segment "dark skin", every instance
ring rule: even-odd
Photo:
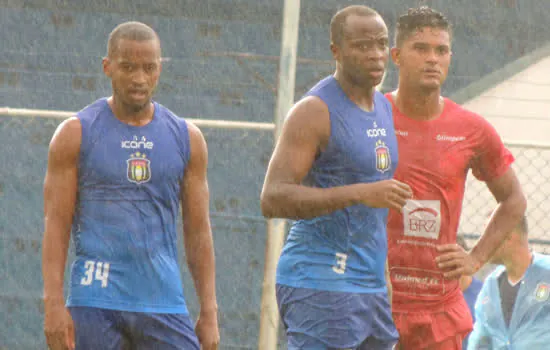
[[[331,43],[331,50],[337,67],[334,75],[349,98],[360,107],[367,111],[372,111],[374,91],[375,87],[381,83],[388,59],[388,32],[385,24],[381,17],[372,15],[368,17],[355,15],[351,15],[346,20],[346,24],[343,29],[343,34],[341,43]]]
[[[49,348],[53,350],[62,349],[74,349],[74,328],[72,319],[64,303],[63,280],[72,223],[78,188],[78,166],[82,133],[80,121],[74,117],[61,123],[52,138],[49,149],[47,170],[44,185],[45,231],[43,241],[43,255],[42,268],[43,272],[45,311],[44,330]],[[203,349],[214,350],[218,348],[219,340],[215,286],[215,261],[211,229],[209,219],[209,193],[207,179],[207,167],[208,159],[207,146],[201,131],[191,123],[187,123],[189,132],[191,153],[189,162],[182,180],[181,193],[184,239],[187,260],[200,304],[200,311],[195,330]],[[151,98],[160,76],[160,47],[157,41],[131,41],[121,40],[113,56],[103,59],[105,74],[112,79],[113,95],[108,101],[117,119],[131,125],[144,126],[152,120],[154,110]]]
[[[377,208],[388,207],[400,210],[412,194],[408,185],[392,179],[373,183],[360,183],[330,188],[315,188],[302,185],[302,181],[309,171],[317,155],[326,148],[330,135],[330,124],[328,106],[317,97],[308,97],[299,102],[289,111],[268,168],[261,196],[261,206],[263,215],[269,218],[307,219],[327,214],[352,205],[361,204]],[[364,110],[372,110],[374,87],[380,83],[388,57],[387,42],[388,37],[386,25],[379,16],[361,16],[351,15],[346,21],[344,37],[339,45],[332,43],[331,48],[336,63],[336,71],[334,75],[349,98]]]
[[[451,60],[451,39],[448,31],[441,29],[425,27],[404,40],[400,47],[396,47],[391,50],[392,59],[399,69],[399,81],[398,90],[392,94],[398,108],[410,118],[418,120],[429,120],[437,118],[443,111],[444,101],[441,95],[441,87],[446,78]],[[435,259],[440,268],[445,271],[444,276],[449,279],[457,279],[464,275],[473,275],[485,264],[522,218],[526,207],[526,200],[514,170],[511,168],[499,177],[485,182],[497,202],[497,207],[481,238],[469,253],[457,244],[440,245],[436,249],[442,254]]]
[[[105,75],[111,79],[113,95],[109,100],[109,104],[116,117],[122,121],[134,126],[144,126],[153,119],[154,107],[151,100],[162,70],[159,40],[135,41],[120,38],[112,55],[103,59],[103,68]]]
[[[408,199],[412,197],[412,191],[408,185],[393,179],[370,183],[360,183],[329,188],[315,188],[302,185],[302,181],[310,170],[316,157],[326,148],[330,135],[330,117],[327,105],[316,97],[308,97],[297,103],[289,112],[268,167],[261,195],[261,208],[264,216],[270,218],[306,219],[328,214],[352,205],[361,204],[375,208],[393,208],[400,211]],[[337,65],[334,76],[350,100],[366,111],[372,111],[375,87],[381,82],[388,57],[388,31],[382,18],[378,16],[351,16],[347,18],[342,43],[332,43],[330,47]],[[386,278],[390,301],[391,299],[391,285],[389,278]],[[386,264],[386,276],[388,272]]]

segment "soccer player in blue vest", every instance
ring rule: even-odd
[[[290,349],[391,349],[397,341],[398,335],[392,319],[384,272],[387,252],[386,221],[389,207],[400,210],[411,195],[410,186],[392,179],[398,161],[396,140],[390,103],[374,88],[381,83],[388,58],[388,30],[381,16],[371,8],[364,6],[350,6],[336,13],[331,22],[331,48],[336,64],[335,73],[319,82],[290,110],[268,167],[261,199],[262,210],[265,217],[295,219],[280,258],[277,271],[277,298]]]
[[[219,338],[215,284],[215,261],[209,215],[209,193],[207,181],[207,145],[199,129],[151,99],[161,73],[161,53],[160,40],[153,29],[139,22],[126,22],[116,27],[109,36],[107,57],[103,59],[103,70],[112,83],[112,97],[99,99],[59,125],[50,143],[44,187],[45,227],[43,243],[43,270],[45,313],[45,335],[50,349],[200,349],[217,349]],[[181,206],[183,218],[184,242],[187,260],[200,303],[200,312],[196,325],[192,325],[184,298],[176,247],[177,237],[176,221]],[[65,305],[63,285],[68,246],[71,235],[76,249],[76,258],[71,270],[69,295]]]

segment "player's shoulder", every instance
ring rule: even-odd
[[[290,110],[287,117],[287,121],[294,123],[307,123],[317,121],[324,116],[329,116],[329,108],[327,103],[323,99],[318,96],[312,95],[307,95],[294,104]]]
[[[108,97],[103,97],[98,99],[92,103],[86,106],[76,113],[76,118],[86,121],[95,119],[101,114],[106,111],[110,109],[108,102]]]
[[[58,125],[54,134],[52,138],[73,138],[76,136],[80,136],[82,132],[82,124],[80,119],[76,115],[66,119]]]
[[[169,108],[155,101],[154,100],[155,112],[155,117],[159,118],[164,124],[168,124],[177,126],[181,131],[188,132],[190,122],[186,119],[178,115],[173,111]]]
[[[377,90],[374,93],[374,101],[382,104],[391,111],[393,109],[391,101],[391,94],[389,98],[388,95],[389,94],[385,94]]]
[[[331,89],[337,87],[337,82],[335,78],[331,75],[329,75],[319,81],[314,85],[312,86],[305,96],[313,94],[318,91],[322,91],[327,89]]]
[[[176,121],[178,122],[183,120],[185,120],[177,115],[177,114],[167,107],[158,102],[154,101],[155,111],[156,116],[163,119],[167,119],[172,121]]]
[[[447,113],[456,119],[459,124],[471,126],[476,128],[481,127],[489,126],[491,124],[484,117],[477,113],[468,109],[452,100],[449,98],[444,98],[445,104],[445,108],[447,109]]]

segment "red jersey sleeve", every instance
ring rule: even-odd
[[[514,160],[514,157],[511,153],[505,146],[495,128],[486,120],[478,116],[478,131],[480,134],[479,142],[476,148],[476,153],[472,162],[471,166],[473,174],[478,180],[486,182],[499,177],[507,171]]]

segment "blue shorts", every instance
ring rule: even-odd
[[[280,314],[286,331],[288,342],[288,349],[319,350],[337,349],[378,350],[391,350],[398,341],[398,333],[393,322],[390,306],[387,297],[387,293],[350,293],[325,291],[303,288],[297,288],[281,285],[277,285],[276,291]]]
[[[162,314],[130,312],[88,307],[70,307],[69,309],[74,323],[76,350],[94,350],[98,349],[107,350],[144,350],[148,349],[163,350],[196,350],[200,349],[193,325],[188,315],[178,314]]]

